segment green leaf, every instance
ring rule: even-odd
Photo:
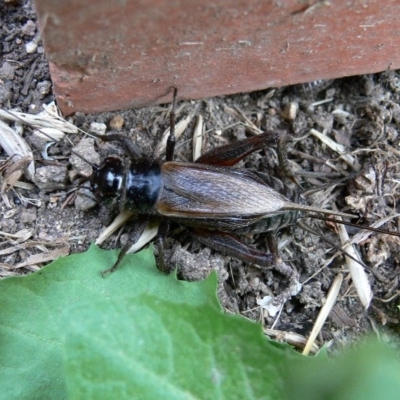
[[[4,279],[0,284],[0,399],[112,399],[151,398],[192,399],[196,398],[219,399],[341,399],[397,399],[400,392],[400,364],[397,353],[383,346],[377,347],[371,345],[333,360],[327,357],[307,358],[298,355],[288,346],[269,341],[262,334],[260,326],[237,316],[224,315],[216,299],[216,275],[212,274],[206,281],[190,283],[177,280],[174,274],[167,276],[157,270],[151,250],[126,257],[117,271],[104,279],[99,273],[114,264],[118,252],[106,252],[93,246],[87,253],[60,259],[36,273],[25,277]]]
[[[280,367],[284,353],[273,346],[263,337],[259,326],[240,317],[224,315],[214,307],[205,304],[198,306],[182,304],[178,307],[173,303],[146,294],[139,297],[107,301],[102,300],[88,305],[80,305],[70,311],[74,316],[73,320],[67,314],[64,327],[66,334],[65,362],[70,399],[130,399],[134,398],[145,399],[280,399],[282,395],[282,380]]]
[[[166,301],[196,305],[208,302],[213,307],[220,307],[216,298],[216,275],[212,274],[207,281],[190,283],[177,280],[174,274],[167,276],[157,270],[151,249],[125,258],[117,271],[105,278],[101,277],[100,272],[113,265],[117,256],[117,251],[104,251],[92,245],[88,252],[60,259],[30,276],[4,279],[0,283],[0,397],[8,399],[65,398],[65,385],[62,359],[63,329],[60,322],[62,314],[72,305],[92,303],[100,299],[118,299],[146,293],[153,294]]]
[[[291,400],[320,400],[324,399],[335,400],[374,400],[378,399],[395,400],[400,399],[400,367],[399,350],[379,343],[375,340],[369,340],[367,344],[346,352],[335,359],[325,357],[294,359],[287,366],[285,377],[286,399]]]

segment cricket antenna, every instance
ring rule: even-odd
[[[339,246],[322,234],[322,233],[318,232],[312,228],[307,224],[304,221],[298,220],[297,225],[304,230],[318,237],[323,241],[331,246],[335,249],[367,269],[370,270],[370,268],[364,264],[361,260],[359,260],[350,254],[340,246]],[[315,218],[315,216],[311,216],[309,217]],[[321,220],[324,218],[316,218]]]
[[[312,218],[317,219],[328,222],[331,222],[353,227],[364,230],[381,233],[384,234],[388,234],[388,235],[400,237],[400,233],[399,232],[391,231],[384,229],[377,228],[370,226],[361,225],[345,221],[339,220],[335,218],[325,217],[321,217],[317,215],[313,215]]]

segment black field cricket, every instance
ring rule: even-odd
[[[74,151],[76,155],[92,166],[94,171],[89,179],[93,198],[99,203],[117,211],[129,211],[135,215],[130,222],[131,240],[123,248],[116,263],[104,272],[112,272],[119,266],[130,245],[138,239],[150,223],[158,221],[159,229],[154,241],[158,252],[158,268],[168,273],[177,265],[164,258],[164,240],[183,228],[190,233],[191,237],[209,248],[265,270],[275,269],[289,279],[287,286],[293,288],[299,281],[299,271],[292,267],[292,260],[283,257],[277,246],[276,237],[280,230],[295,223],[306,216],[325,219],[331,223],[345,223],[351,226],[361,218],[349,206],[345,212],[305,205],[298,200],[288,196],[275,187],[273,178],[264,172],[245,168],[241,162],[258,152],[262,152],[271,147],[276,148],[279,161],[279,169],[301,192],[302,189],[289,166],[286,153],[286,144],[293,139],[285,131],[273,129],[219,146],[203,154],[193,162],[175,161],[175,116],[177,92],[174,88],[172,108],[170,114],[170,132],[167,141],[165,158],[157,157],[142,151],[133,140],[123,134],[112,132],[105,135],[90,133],[100,142],[115,142],[123,151],[123,155],[109,155],[99,163],[94,163],[84,154]],[[261,235],[268,244],[269,252],[256,247],[248,238],[254,235]],[[323,238],[334,249],[340,249],[339,243]],[[281,297],[287,299],[294,290],[290,289]],[[345,250],[341,252],[351,258],[357,258]],[[376,228],[367,227],[366,229],[389,233]],[[312,159],[313,155],[303,154],[307,158]],[[335,216],[322,218],[321,214]],[[398,235],[395,231],[389,234]]]

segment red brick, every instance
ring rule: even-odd
[[[382,70],[400,68],[400,0],[349,0],[317,1],[308,8],[304,1],[228,0],[201,1],[133,0],[120,1],[100,0],[62,0],[36,0],[36,6],[58,103],[65,115],[76,111],[89,112],[122,109],[171,100],[171,94],[166,95],[170,86],[178,86],[180,98],[200,98],[255,90],[322,79],[377,72]]]

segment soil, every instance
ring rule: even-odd
[[[176,146],[176,160],[192,162],[192,139],[196,119],[201,115],[204,120],[202,153],[227,143],[265,131],[289,133],[292,137],[287,146],[289,165],[301,187],[296,187],[278,166],[277,148],[266,148],[247,157],[238,166],[275,177],[288,197],[294,196],[294,201],[330,209],[334,201],[339,210],[357,215],[352,222],[367,226],[388,216],[394,216],[381,227],[390,231],[397,231],[399,223],[397,202],[399,178],[400,71],[388,71],[380,74],[353,77],[195,101],[181,101],[177,107],[177,122],[190,115],[192,119]],[[374,233],[356,246],[366,267],[374,298],[368,310],[364,309],[358,297],[342,255],[328,262],[337,250],[319,237],[295,225],[278,230],[275,235],[281,259],[299,274],[302,290],[287,301],[278,317],[269,316],[258,307],[257,300],[271,294],[277,296],[287,289],[289,280],[272,269],[265,270],[222,255],[192,240],[187,232],[175,232],[166,242],[165,252],[171,263],[177,266],[181,279],[194,280],[204,279],[213,270],[217,270],[220,281],[218,296],[227,310],[262,322],[267,327],[308,336],[336,274],[344,273],[344,280],[337,303],[319,337],[320,344],[333,340],[339,346],[360,337],[364,332],[394,330],[398,327],[399,262],[399,237]],[[86,211],[86,203],[73,195],[80,176],[87,174],[72,158],[71,148],[78,145],[100,158],[119,149],[92,139],[83,139],[84,133],[69,134],[68,138],[47,148],[47,159],[43,158],[44,143],[35,136],[29,126],[25,126],[22,135],[34,153],[36,174],[30,183],[24,175],[19,180],[33,184],[28,190],[15,186],[2,195],[0,228],[3,238],[0,248],[0,275],[4,277],[32,273],[58,255],[85,251],[110,221],[110,210],[103,206]],[[30,1],[1,3],[0,14],[3,22],[1,32],[0,109],[12,109],[34,114],[41,112],[43,106],[54,100],[48,66],[41,42],[37,40],[36,18]],[[144,154],[152,155],[164,132],[169,126],[170,105],[92,115],[76,114],[68,120],[84,131],[105,126],[108,131],[118,129],[135,143]],[[338,246],[339,240],[334,224],[316,220],[302,219]],[[341,155],[309,133],[312,129],[323,133],[346,149]],[[250,234],[244,236],[246,242],[259,249],[268,250],[265,234]],[[120,248],[129,238],[129,228],[121,235],[112,236],[103,247]],[[9,157],[3,149],[0,155],[3,177],[7,177]],[[348,227],[349,236],[353,236],[359,229]]]

